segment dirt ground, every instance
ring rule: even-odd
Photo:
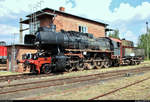
[[[150,76],[150,72],[145,73],[147,74],[143,74],[136,76],[128,77],[124,77],[121,79],[117,79],[106,81],[102,81],[98,83],[93,83],[92,85],[86,86],[88,85],[87,83],[84,87],[80,87],[69,92],[63,93],[63,91],[58,89],[57,91],[59,91],[59,94],[55,95],[49,95],[47,92],[45,96],[45,92],[39,89],[40,90],[34,93],[36,93],[40,95],[37,96],[39,96],[38,100],[86,100],[96,96],[100,95],[117,88],[123,86],[124,86],[137,80],[141,80],[143,78]],[[115,100],[120,99],[127,100],[131,99],[135,100],[140,99],[149,99],[150,95],[150,89],[149,85],[150,80],[147,80],[142,83],[138,84],[135,86],[130,87],[119,91],[113,94],[100,98],[100,100]],[[30,81],[28,82],[30,82],[38,80],[42,80],[59,78],[65,77],[76,76],[86,75],[96,73],[112,71],[116,70],[133,69],[137,67],[139,67],[150,66],[150,61],[146,61],[142,63],[142,64],[134,66],[124,66],[111,68],[103,69],[87,70],[75,72],[68,73],[55,76],[50,76],[45,78],[43,77],[39,79],[39,78],[34,79],[18,80],[12,81],[11,84],[22,83]],[[0,72],[0,76],[1,75],[7,74],[10,75],[11,72]],[[51,91],[48,89],[42,89],[44,90]],[[0,83],[6,85],[8,84],[6,83]],[[37,92],[40,92],[40,94],[39,93]],[[21,99],[23,99],[22,97]],[[41,96],[43,97],[40,97]]]
[[[128,77],[126,77],[119,79],[112,80],[100,83],[95,85],[91,85],[91,86],[87,88],[86,86],[85,88],[83,87],[81,88],[70,92],[64,93],[62,92],[61,94],[53,95],[48,96],[48,94],[44,97],[45,96],[38,98],[41,100],[87,100],[94,97],[105,93],[124,86],[145,78],[150,77],[150,72],[147,72],[147,73],[136,75]],[[102,97],[97,100],[149,100],[150,98],[150,79],[140,83],[139,83],[135,85],[121,90],[107,96]]]
[[[16,84],[16,83],[20,84],[18,83],[31,82],[38,81],[42,80],[53,79],[69,77],[81,76],[93,74],[102,73],[106,72],[119,70],[132,69],[139,67],[139,68],[142,67],[146,66],[150,66],[150,61],[146,61],[142,62],[140,65],[130,66],[126,66],[114,67],[103,69],[96,69],[88,70],[78,71],[74,71],[69,73],[61,74],[55,76],[43,77],[38,78],[34,78],[19,80],[15,80],[11,81],[11,84]],[[9,75],[22,74],[17,72],[16,72],[0,71],[0,76]],[[7,82],[2,82],[4,83],[0,83],[2,85],[6,85],[9,83]]]

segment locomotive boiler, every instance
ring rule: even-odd
[[[33,35],[35,39],[34,38],[33,44],[38,46],[40,49],[44,49],[48,50],[57,49],[59,48],[60,50],[69,49],[82,49],[80,50],[84,49],[99,50],[102,48],[101,43],[99,38],[97,38],[93,37],[93,34],[77,32],[75,31],[67,31],[61,30],[61,32],[57,32],[53,29],[52,29],[45,27],[41,27],[35,35]],[[107,47],[108,50],[112,50],[109,48],[114,47],[110,44],[112,43],[108,43],[108,46],[103,45],[103,46]],[[108,40],[105,40],[105,44],[107,41]],[[27,42],[29,42],[28,40]]]

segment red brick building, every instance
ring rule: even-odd
[[[32,30],[34,26],[32,28],[31,26],[34,19],[34,22],[36,18],[35,28],[37,30],[38,27],[44,27],[42,26],[50,27],[51,22],[52,23],[56,25],[56,31],[60,31],[62,29],[67,31],[71,30],[73,31],[77,31],[85,33],[90,33],[94,35],[96,37],[104,37],[105,35],[105,29],[107,25],[107,24],[100,22],[92,20],[85,18],[70,14],[65,12],[65,8],[61,7],[60,6],[59,11],[57,10],[51,9],[49,8],[45,8],[32,14],[25,16],[29,18],[25,20],[20,23],[27,24],[31,25],[30,26],[30,33],[32,33]]]

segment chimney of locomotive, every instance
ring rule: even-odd
[[[64,12],[65,12],[65,8],[64,7],[60,7],[59,10],[59,11]]]

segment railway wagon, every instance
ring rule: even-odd
[[[33,54],[24,54],[23,60],[19,61],[16,62],[20,63],[24,63],[24,68],[29,67],[31,72],[38,73],[50,73],[53,71],[69,71],[69,72],[76,69],[79,70],[99,68],[107,68],[113,66],[118,66],[125,63],[129,64],[127,60],[129,60],[122,54],[124,54],[123,49],[127,47],[131,47],[134,48],[132,43],[129,46],[123,45],[121,40],[107,37],[96,38],[91,34],[72,31],[67,31],[61,30],[60,32],[56,32],[55,29],[56,27],[53,25],[51,25],[51,28],[44,27],[40,27],[36,33],[35,35],[26,35],[25,38],[25,43],[32,44],[37,47],[38,51],[37,53]],[[130,62],[133,62],[130,64],[138,64],[134,62],[142,61],[138,58],[141,58],[136,56],[135,55],[134,60],[131,56]],[[29,38],[31,39],[26,39]]]
[[[0,64],[6,64],[7,56],[7,47],[5,45],[7,44],[3,41],[1,41],[0,44]]]
[[[144,51],[146,50],[139,48],[134,48],[134,50],[135,56],[140,57],[141,57],[141,60],[144,60],[145,52]]]
[[[124,64],[131,65],[140,64],[140,62],[144,60],[144,54],[145,56],[144,52],[144,49],[138,48],[139,47],[134,47],[134,43],[132,41],[122,40],[122,63]]]

